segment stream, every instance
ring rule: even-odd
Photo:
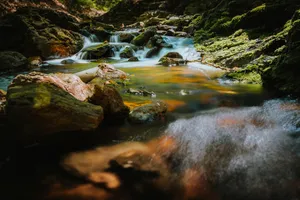
[[[199,60],[201,56],[194,47],[192,39],[162,36],[167,43],[172,44],[173,48],[163,48],[158,55],[152,58],[146,58],[147,48],[137,50],[133,54],[140,60],[136,62],[129,62],[125,59],[120,58],[120,52],[132,44],[120,42],[119,36],[120,32],[116,32],[111,38],[109,42],[116,47],[114,51],[114,57],[103,59],[99,61],[88,60],[83,50],[70,57],[46,61],[44,65],[36,70],[46,73],[59,72],[74,73],[97,66],[98,62],[107,62],[129,74],[130,82],[120,92],[126,105],[130,106],[147,104],[153,100],[164,100],[168,105],[168,112],[167,117],[164,121],[151,124],[137,125],[126,124],[118,126],[111,126],[104,123],[93,135],[67,138],[53,149],[47,145],[35,145],[18,149],[16,173],[18,184],[21,188],[22,198],[29,199],[47,199],[53,185],[60,183],[71,185],[80,182],[65,173],[60,166],[61,159],[69,153],[89,150],[97,147],[115,145],[130,141],[144,143],[162,136],[175,138],[179,145],[175,155],[177,163],[175,172],[193,169],[199,170],[203,168],[209,169],[207,180],[211,184],[218,195],[207,199],[259,199],[298,199],[300,176],[299,172],[300,150],[300,107],[297,101],[282,99],[270,100],[270,95],[259,85],[251,85],[234,83],[218,78],[224,73],[219,69],[196,62],[190,62],[185,66],[164,67],[157,64],[160,58],[169,52],[179,52],[185,60]],[[153,92],[157,95],[150,97],[138,96],[125,93],[128,88],[142,88]],[[0,89],[6,89],[10,82],[16,74],[11,74],[0,77]],[[12,166],[8,163],[2,165],[4,178],[0,181],[13,185],[10,179],[11,174],[6,172]],[[101,44],[95,37],[85,38],[84,49]],[[206,199],[195,191],[191,198],[177,198],[180,199]],[[64,59],[72,59],[76,63],[70,64],[60,64]],[[134,33],[139,30],[131,29],[125,31]],[[11,194],[15,188],[5,191]]]

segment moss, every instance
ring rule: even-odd
[[[266,4],[265,3],[261,5],[252,9],[250,12],[251,13],[259,12],[263,12],[266,8]]]
[[[245,71],[236,71],[238,72],[233,72],[226,74],[226,78],[232,79],[242,83],[249,84],[262,84],[262,82],[261,75],[259,73],[255,72],[251,72],[249,73]]]

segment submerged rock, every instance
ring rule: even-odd
[[[166,112],[167,112],[167,104],[161,101],[158,101],[151,104],[149,104],[139,107],[135,108],[130,112],[129,116],[129,120],[131,123],[138,124],[147,123],[152,122],[158,120],[164,120]]]
[[[129,88],[126,92],[130,94],[137,95],[145,96],[156,97],[156,94],[152,91],[148,91],[144,89],[137,89]]]
[[[88,84],[94,86],[94,93],[92,97],[91,97],[89,101],[93,104],[95,105],[99,105],[103,108],[104,112],[105,120],[110,123],[114,123],[114,124],[122,122],[123,121],[118,121],[127,118],[129,112],[129,107],[125,106],[122,98],[118,91],[113,87],[105,84],[103,83],[103,79],[99,77],[97,77]]]
[[[25,57],[21,54],[17,52],[9,51],[2,51],[4,52],[0,52],[0,72],[13,71],[19,70],[23,70],[28,68],[28,61],[26,57]]]
[[[62,61],[61,60],[61,64],[74,64],[76,61],[72,59],[66,59]]]
[[[61,75],[60,77],[53,75],[46,75],[39,73],[31,73],[27,75],[20,75],[15,78],[8,89],[6,112],[7,110],[8,122],[12,128],[16,129],[17,139],[21,141],[32,141],[41,139],[46,136],[61,132],[70,131],[90,131],[96,129],[99,125],[103,118],[103,112],[102,108],[79,100],[77,99],[85,99],[87,91],[79,86],[74,82],[76,76],[72,75]],[[74,90],[79,93],[74,94]],[[71,86],[71,90],[68,86]]]

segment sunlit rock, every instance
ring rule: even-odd
[[[75,75],[79,76],[83,82],[87,82],[86,83],[94,79],[94,78],[99,77],[104,80],[124,80],[127,78],[127,74],[111,65],[106,63],[101,63],[97,67],[83,71],[76,73]]]
[[[129,113],[129,108],[125,105],[121,96],[117,90],[113,87],[105,84],[102,79],[98,77],[98,78],[93,79],[89,84],[90,85],[94,88],[94,93],[92,97],[91,97],[89,101],[93,104],[95,105],[99,105],[103,108],[104,112],[105,120],[110,122],[108,123],[118,123],[122,122],[120,120],[127,118]]]
[[[39,139],[50,134],[67,131],[90,131],[96,129],[99,125],[103,118],[103,111],[101,107],[84,102],[92,93],[92,91],[89,86],[84,84],[77,76],[68,74],[56,74],[48,75],[34,72],[27,75],[20,75],[15,78],[8,89],[6,110],[7,112],[9,123],[13,129],[17,129],[17,139],[24,140]]]

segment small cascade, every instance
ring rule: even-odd
[[[110,39],[110,43],[120,43],[120,35],[119,34],[115,34],[111,36]]]
[[[89,37],[89,39],[92,43],[96,43],[100,41],[99,40],[95,34],[91,34]]]

